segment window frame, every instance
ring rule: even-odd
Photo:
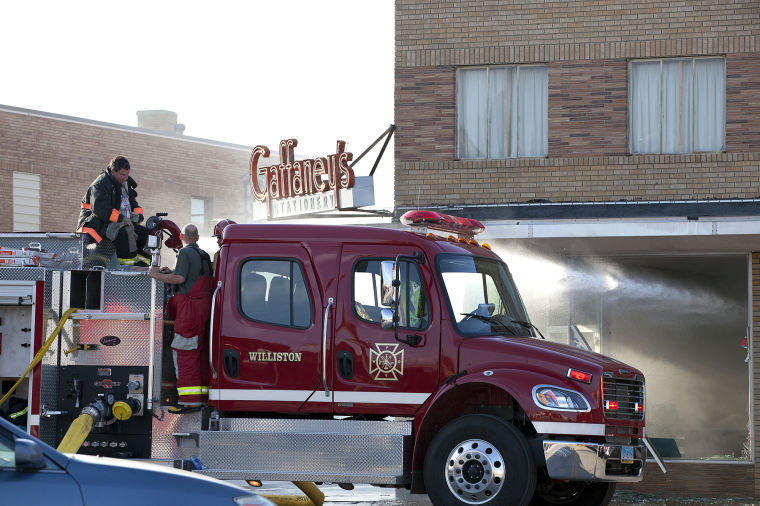
[[[356,268],[359,263],[375,261],[379,262],[386,261],[395,261],[395,258],[381,257],[365,257],[356,260],[352,266],[351,271],[351,298],[350,303],[352,312],[357,319],[367,324],[381,326],[381,322],[377,322],[363,318],[356,312],[356,280],[355,275],[357,271]],[[411,327],[399,325],[399,329],[403,329],[413,331],[425,331],[430,328],[432,321],[432,305],[428,289],[425,285],[422,270],[418,263],[402,260],[402,262],[415,265],[418,271],[422,289],[424,290],[427,302],[428,312],[428,316],[425,327]],[[383,309],[385,306],[381,306]]]
[[[207,226],[208,218],[208,199],[203,197],[192,196],[190,200],[190,222],[196,225],[202,235],[205,234],[208,228]],[[193,213],[193,205],[194,201],[198,201],[202,203],[203,207],[203,213],[199,215]],[[199,217],[198,216],[202,217],[201,223],[196,223],[195,217]]]
[[[12,206],[11,227],[13,232],[37,232],[41,231],[42,218],[42,179],[40,174],[28,172],[13,171],[11,175],[11,194]],[[36,202],[33,204],[26,202],[30,199]],[[26,193],[36,193],[31,197]],[[29,217],[36,218],[36,221],[30,220]]]
[[[549,86],[548,72],[549,67],[547,62],[532,62],[534,63],[516,64],[460,66],[456,68],[455,83],[455,103],[456,107],[455,122],[455,148],[457,160],[514,160],[524,158],[548,158],[549,154],[548,143],[549,131],[548,118],[549,110],[548,106]],[[517,80],[519,85],[519,76],[520,68],[535,67],[541,67],[546,69],[547,73],[546,101],[547,105],[546,116],[547,123],[546,134],[544,141],[546,148],[546,155],[524,156],[519,155],[520,151],[520,132],[518,127],[516,134],[517,143],[516,152],[518,153],[516,157],[492,158],[488,157],[490,140],[489,135],[489,111],[490,107],[486,106],[486,116],[485,120],[486,128],[486,136],[485,157],[462,157],[460,147],[460,129],[459,125],[460,115],[460,76],[462,71],[484,69],[487,71],[486,85],[487,89],[490,89],[488,85],[489,74],[492,69],[501,69],[513,67],[517,69]],[[519,101],[515,118],[518,125],[520,116],[519,111]],[[519,99],[519,89],[518,91],[518,101]]]
[[[248,321],[285,328],[304,330],[310,328],[314,323],[314,299],[311,292],[308,279],[303,265],[299,259],[292,257],[246,257],[240,263],[237,274],[237,285],[236,292],[238,311],[241,316]],[[303,279],[309,302],[309,317],[305,326],[287,325],[253,318],[246,314],[242,307],[242,299],[241,295],[242,283],[242,274],[244,266],[250,261],[276,261],[289,262],[291,265],[291,277],[290,281],[291,285],[290,304],[291,322],[295,322],[294,314],[292,286],[293,280],[292,272],[292,267],[294,263],[299,266]],[[269,291],[269,283],[266,290]]]
[[[627,69],[628,73],[627,84],[628,107],[627,111],[628,119],[628,153],[635,156],[654,155],[682,155],[706,153],[726,153],[727,92],[726,55],[712,55],[710,56],[685,56],[654,58],[633,58],[628,60]],[[666,153],[662,152],[663,130],[662,108],[663,96],[663,66],[665,61],[691,61],[692,75],[692,85],[691,108],[692,112],[691,125],[691,132],[692,146],[690,151],[682,153]],[[693,113],[697,95],[693,92],[693,84],[695,64],[696,60],[722,60],[723,66],[723,81],[724,85],[723,102],[723,128],[722,149],[715,151],[699,151],[695,149],[694,142],[695,121],[693,117]],[[659,150],[655,152],[633,152],[633,139],[634,135],[632,110],[633,106],[633,99],[632,84],[634,63],[659,62],[660,66],[659,74],[660,78],[659,111],[660,111],[659,132]]]

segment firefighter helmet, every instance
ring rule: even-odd
[[[224,229],[229,225],[236,224],[236,222],[232,220],[228,219],[221,219],[215,226],[213,232],[213,237],[221,237]]]

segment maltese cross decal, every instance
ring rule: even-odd
[[[375,349],[370,349],[369,366],[369,372],[375,381],[398,381],[398,376],[403,374],[404,349],[398,350],[399,344],[385,344],[375,343]]]

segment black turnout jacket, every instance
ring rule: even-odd
[[[77,227],[77,232],[88,233],[99,243],[105,235],[106,229],[109,223],[122,221],[127,218],[120,214],[121,200],[121,186],[106,169],[98,176],[88,188],[82,200],[80,214]],[[135,190],[137,183],[129,176],[127,183],[129,199],[132,213],[139,215],[141,222],[143,211],[136,200],[137,194]]]

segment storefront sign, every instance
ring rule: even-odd
[[[321,212],[340,209],[342,201],[347,201],[349,206],[370,205],[374,204],[374,192],[368,203],[366,187],[369,182],[365,181],[360,185],[363,189],[361,198],[357,200],[352,193],[356,180],[353,170],[349,165],[354,155],[345,151],[345,141],[337,141],[336,153],[326,156],[312,159],[294,160],[294,149],[298,143],[296,139],[287,139],[280,142],[280,164],[260,167],[262,161],[270,156],[270,150],[265,146],[256,146],[252,151],[250,165],[250,176],[251,190],[255,199],[254,208],[254,216],[261,215],[265,209],[267,218],[276,218]]]

